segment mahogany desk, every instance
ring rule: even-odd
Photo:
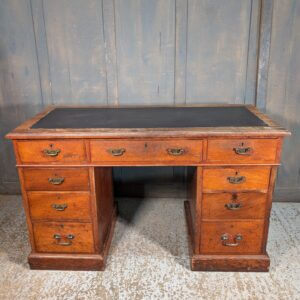
[[[228,106],[109,108],[90,107],[72,108],[52,107],[12,131],[6,137],[13,140],[32,250],[29,256],[29,264],[32,269],[103,270],[113,234],[116,216],[113,194],[112,166],[189,166],[190,180],[189,197],[185,204],[185,210],[190,243],[191,270],[254,271],[267,271],[270,263],[266,248],[273,189],[280,158],[283,137],[290,134],[252,106]]]

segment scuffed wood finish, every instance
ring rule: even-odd
[[[90,142],[91,156],[91,163],[100,162],[106,162],[112,165],[116,163],[123,164],[128,162],[135,163],[142,162],[144,165],[148,160],[152,165],[153,162],[160,162],[173,164],[182,163],[188,164],[201,162],[202,158],[202,140],[172,140],[168,141],[164,140],[125,140],[123,139],[118,141],[114,140],[107,140],[103,141],[99,140],[93,140]],[[183,152],[176,153],[181,150]]]
[[[23,170],[24,182],[26,190],[31,191],[85,191],[89,190],[89,176],[87,168],[25,168]],[[54,184],[50,182],[52,180],[59,180],[62,182],[58,184]]]
[[[224,140],[220,139],[208,139],[207,157],[207,161],[212,162],[237,164],[244,163],[248,164],[253,163],[275,163],[276,159],[278,139],[234,139],[230,140],[228,139]],[[239,148],[241,150],[245,149],[246,152],[238,153]]]
[[[34,220],[52,220],[87,221],[91,221],[90,210],[90,196],[89,192],[37,192],[27,192],[28,201],[31,218]]]
[[[194,253],[199,253],[200,237],[201,208],[202,188],[203,177],[202,179],[202,173],[203,167],[198,167],[189,169],[188,180],[188,200],[184,204],[192,208],[187,211],[189,215],[187,222],[189,222],[188,230],[189,234],[193,241],[193,249],[192,249]]]
[[[227,271],[231,272],[232,270],[244,272],[269,272],[270,260],[268,255],[208,255],[196,255],[192,260],[192,271]]]
[[[31,269],[36,270],[56,270],[91,271],[102,271],[104,266],[105,262],[102,255],[98,254],[66,254],[54,253],[56,254],[48,253],[31,253],[28,258],[28,262]]]
[[[186,222],[188,231],[188,238],[190,258],[190,265],[192,271],[238,271],[261,272],[265,272],[269,271],[270,261],[268,254],[250,255],[216,254],[201,254],[195,253],[194,246],[195,248],[194,239],[194,233],[192,229],[193,225],[192,224],[193,222],[191,216],[191,209],[189,201],[185,201],[184,205],[185,211]]]
[[[95,199],[97,218],[98,222],[96,224],[98,232],[99,244],[100,251],[103,251],[105,249],[105,245],[111,231],[113,230],[112,225],[113,220],[115,217],[116,209],[116,205],[114,202],[113,188],[112,173],[112,168],[95,168],[94,171],[95,193]]]
[[[82,223],[60,222],[35,222],[33,225],[33,230],[36,248],[36,252],[63,253],[93,253],[95,252],[93,236],[92,231],[92,225],[89,223]],[[54,235],[59,234],[62,238],[59,240],[55,239]],[[72,239],[68,239],[68,235],[73,235]]]
[[[252,105],[227,105],[225,104],[221,106],[227,107],[240,106],[245,107],[268,125],[268,127],[261,126],[259,127],[202,127],[180,128],[135,128],[131,129],[127,128],[122,128],[112,129],[108,128],[68,129],[32,129],[30,127],[57,107],[67,107],[65,106],[57,106],[49,107],[43,112],[28,120],[6,135],[6,138],[15,140],[20,139],[49,139],[62,138],[71,139],[87,138],[108,139],[113,138],[117,139],[138,138],[190,138],[215,137],[236,137],[242,139],[246,137],[266,137],[264,138],[281,137],[290,135],[290,132],[281,127],[267,116],[263,114]],[[175,106],[178,107],[216,107],[220,105],[202,105]],[[159,107],[167,107],[165,106],[156,106]],[[102,106],[94,106],[98,108]]]
[[[266,208],[267,194],[263,193],[251,192],[244,193],[221,193],[203,194],[202,207],[202,218],[205,219],[264,219],[265,215]],[[230,208],[232,204],[233,208],[231,210]]]
[[[269,185],[270,167],[228,167],[224,168],[204,168],[203,173],[203,192],[226,191],[259,191],[266,192]],[[244,177],[244,181],[240,183],[233,183],[229,180],[239,179]]]
[[[77,140],[75,141],[68,140],[64,141],[56,140],[34,141],[26,140],[28,141],[21,141],[17,142],[17,149],[21,163],[26,164],[36,164],[40,163],[49,164],[60,164],[75,163],[86,162],[86,151],[84,141]],[[51,157],[51,151],[55,153]],[[57,154],[54,152],[57,151]]]
[[[263,230],[264,220],[251,220],[251,222],[245,220],[233,221],[222,220],[217,222],[208,222],[206,221],[201,223],[201,236],[200,253],[205,254],[260,254],[263,237]],[[228,241],[222,241],[221,238],[224,234],[228,235]],[[238,241],[234,238],[238,235],[242,235],[242,241]],[[225,246],[224,243],[233,244],[238,244],[238,246]]]
[[[190,181],[188,199],[185,203],[185,208],[190,244],[191,266],[192,270],[238,271],[267,271],[270,263],[266,248],[272,197],[277,168],[279,164],[283,137],[289,133],[253,107],[246,107],[269,126],[257,127],[164,128],[148,129],[143,128],[97,129],[31,129],[30,127],[54,108],[50,108],[25,123],[6,136],[13,139],[22,188],[24,204],[32,248],[29,258],[30,267],[36,269],[103,270],[113,234],[116,217],[113,189],[112,166],[191,166],[188,173]],[[54,150],[60,150],[58,154],[52,157],[44,157],[47,146]],[[237,147],[243,148],[237,153]]]

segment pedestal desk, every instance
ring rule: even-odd
[[[51,107],[20,126],[6,136],[13,141],[32,251],[28,259],[31,269],[96,270],[103,270],[113,235],[116,216],[116,207],[114,203],[112,171],[113,166],[188,166],[189,195],[185,205],[185,214],[189,236],[191,265],[191,270],[224,271],[267,271],[270,263],[266,248],[273,189],[280,158],[283,137],[290,134],[252,106],[233,105],[217,106],[171,107],[124,107],[120,108],[82,107]]]

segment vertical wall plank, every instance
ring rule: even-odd
[[[174,72],[175,80],[175,104],[185,104],[186,100],[186,69],[187,47],[187,35],[188,13],[188,0],[176,0],[176,14],[175,16],[176,20],[175,24],[176,28],[175,29],[176,33],[175,56],[175,74]]]
[[[116,46],[116,35],[115,12],[115,0],[103,0],[103,11],[104,33],[105,44],[106,56],[106,69],[107,91],[108,105],[118,105],[119,101],[118,88],[117,59]]]
[[[259,36],[260,24],[261,2],[263,0],[251,0],[251,17],[249,27],[249,35],[247,63],[247,71],[245,83],[245,104],[250,104],[255,105],[256,99],[257,76],[258,66],[258,56]]]
[[[53,98],[55,104],[64,104],[67,102],[71,104],[107,104],[107,90],[106,73],[105,52],[102,7],[102,1],[94,0],[83,1],[79,0],[72,0],[72,2],[65,0],[44,0],[44,11],[50,67],[52,91]]]
[[[258,69],[257,83],[256,102],[256,106],[264,111],[266,105],[267,89],[268,72],[269,62],[270,48],[272,25],[273,4],[273,0],[262,0],[261,8],[260,33],[259,46]]]
[[[37,57],[41,86],[41,90],[42,102],[44,106],[47,106],[53,104],[52,92],[51,87],[50,68],[49,61],[48,48],[46,32],[44,14],[44,9],[43,0],[30,0],[31,8],[32,20],[34,31],[35,44],[37,53]]]
[[[217,103],[244,103],[245,87],[245,81],[247,65],[247,60],[249,27],[251,14],[251,1],[229,0],[225,1],[213,0],[189,0],[188,9],[187,80],[187,103],[207,103],[212,102]]]
[[[6,190],[0,190],[0,192],[8,192],[11,186],[15,187],[14,183],[17,182],[17,175],[15,167],[15,162],[13,150],[11,142],[4,140],[4,135],[18,125],[41,110],[42,106],[41,99],[41,89],[35,45],[35,41],[32,23],[31,9],[29,0],[20,1],[14,0],[0,1],[0,106],[0,136],[1,140],[0,145],[0,174],[2,186]]]
[[[160,0],[147,1],[139,0],[127,0],[129,1],[116,0],[115,13],[116,11],[116,30],[117,52],[118,74],[119,100],[120,104],[141,104],[145,105],[162,104],[174,104],[174,57],[175,35],[175,1],[171,0],[160,1]]]

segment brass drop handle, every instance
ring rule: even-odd
[[[65,204],[52,204],[51,207],[56,210],[59,211],[64,211],[68,206],[68,205],[64,203]]]
[[[229,240],[229,235],[226,233],[222,235],[221,238],[222,243],[224,246],[235,247],[239,246],[241,241],[242,241],[243,238],[241,234],[236,234],[234,238],[234,243],[230,243],[226,242]]]
[[[64,246],[68,246],[72,245],[72,240],[76,237],[72,234],[69,234],[63,237],[59,234],[57,234],[57,233],[53,235],[53,237],[55,240],[57,245]],[[68,240],[67,242],[63,242],[61,241],[63,238]]]
[[[53,184],[54,185],[59,185],[63,183],[65,179],[66,178],[60,177],[55,177],[51,178],[48,178],[49,183]]]
[[[120,149],[110,149],[106,150],[112,155],[115,156],[119,156],[123,155],[126,151],[126,149],[122,148],[118,148]]]
[[[184,154],[185,152],[185,150],[181,148],[168,148],[167,150],[168,154],[175,156],[179,156]]]
[[[253,152],[252,148],[250,147],[235,147],[237,148],[233,148],[234,152],[238,155],[242,155],[247,156],[251,155]]]
[[[237,176],[233,177],[227,177],[227,181],[228,180],[230,184],[240,184],[245,182],[246,181],[246,177],[244,176]]]
[[[239,203],[226,203],[225,206],[228,210],[238,210],[243,206]]]
[[[43,152],[44,154],[51,157],[55,157],[59,155],[58,154],[62,151],[59,149],[44,149]]]

